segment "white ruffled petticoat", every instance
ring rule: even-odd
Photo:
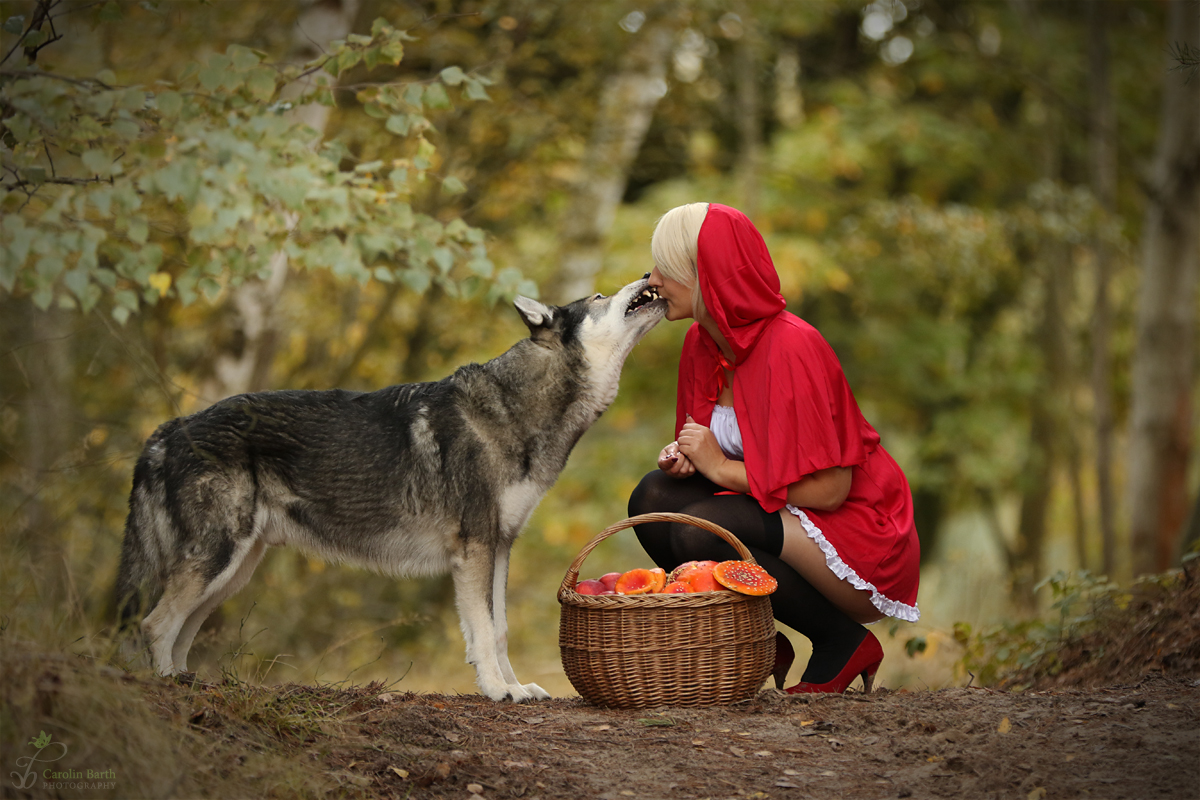
[[[919,621],[920,615],[918,607],[889,599],[884,595],[871,583],[865,580],[840,558],[835,547],[803,510],[788,503],[787,510],[797,516],[808,537],[816,542],[824,554],[827,566],[840,579],[848,581],[854,588],[871,592],[871,602],[882,614],[910,622]]]

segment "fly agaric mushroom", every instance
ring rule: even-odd
[[[718,583],[736,592],[753,596],[767,595],[775,591],[777,587],[777,581],[760,566],[745,561],[735,560],[720,562],[713,570],[713,576]]]

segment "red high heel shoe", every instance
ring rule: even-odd
[[[817,684],[802,682],[785,690],[790,694],[811,693],[844,693],[856,676],[862,675],[865,694],[871,691],[873,680],[883,658],[883,650],[876,637],[869,631],[847,663],[833,680],[822,684]]]
[[[776,631],[775,660],[772,673],[777,689],[784,690],[784,684],[795,657],[795,651],[788,638],[781,632]]]

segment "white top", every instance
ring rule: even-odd
[[[744,460],[744,452],[742,439],[734,408],[730,406],[715,405],[709,427],[727,458],[738,460]]]

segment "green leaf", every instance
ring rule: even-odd
[[[33,293],[32,300],[37,308],[44,311],[49,308],[52,303],[54,295],[52,288],[48,286],[42,286]]]
[[[132,139],[137,137],[141,132],[140,126],[134,121],[130,119],[117,119],[111,123],[110,129],[115,133],[127,139]]]
[[[237,44],[231,44],[226,49],[226,55],[229,56],[234,67],[242,71],[246,71],[251,69],[259,64],[261,60],[258,55],[248,48]]]
[[[143,90],[135,88],[130,88],[118,93],[116,108],[131,111],[137,111],[142,110],[145,106],[145,102],[146,94]]]
[[[459,85],[466,79],[466,75],[460,67],[456,66],[451,66],[444,69],[440,72],[440,78],[446,85],[455,86]]]
[[[409,115],[403,114],[396,114],[389,117],[384,127],[390,132],[400,136],[407,136],[409,131],[412,119]]]
[[[468,77],[466,83],[465,95],[468,99],[480,101],[490,101],[491,99],[483,87],[483,83],[477,79]]]
[[[141,217],[135,217],[130,221],[127,232],[130,239],[139,244],[145,244],[148,238],[149,232],[149,227],[147,221]]]
[[[210,65],[200,70],[199,75],[201,86],[210,92],[214,91],[221,86],[225,78],[225,74],[226,70],[223,66],[219,67]]]
[[[409,104],[418,108],[421,107],[424,90],[421,84],[414,83],[409,85],[404,92],[404,101]]]
[[[43,279],[44,283],[48,285],[54,282],[64,269],[65,265],[61,256],[54,254],[42,255],[38,260],[36,270],[39,277]]]
[[[24,24],[24,16],[20,15],[15,15],[6,19],[3,25],[3,30],[8,33],[15,35],[19,35],[23,32]]]
[[[447,94],[443,85],[434,83],[425,87],[423,94],[423,100],[425,105],[431,108],[440,109],[449,108],[451,105]]]
[[[392,40],[384,44],[381,49],[381,55],[387,59],[394,65],[398,64],[402,61],[404,53],[403,42],[396,40]]]
[[[86,301],[87,297],[87,289],[90,284],[88,272],[86,269],[76,268],[69,271],[64,275],[63,280],[64,285],[82,302]]]
[[[429,287],[431,283],[431,277],[427,271],[423,269],[411,267],[400,271],[400,280],[413,291],[418,294],[423,294]]]
[[[276,89],[276,73],[268,67],[257,67],[249,73],[245,84],[254,99],[260,102],[267,102],[274,96]]]
[[[452,268],[454,261],[454,257],[451,251],[445,247],[436,247],[433,252],[433,259],[443,274],[447,273]]]
[[[451,196],[461,194],[466,192],[467,188],[460,179],[451,176],[444,179],[442,185],[442,191]]]
[[[102,150],[94,149],[89,149],[82,154],[81,159],[84,166],[92,173],[96,175],[108,175],[112,162],[111,157]]]
[[[156,97],[156,105],[161,115],[168,117],[177,117],[182,109],[183,99],[179,93],[174,91],[165,91],[160,93]]]

